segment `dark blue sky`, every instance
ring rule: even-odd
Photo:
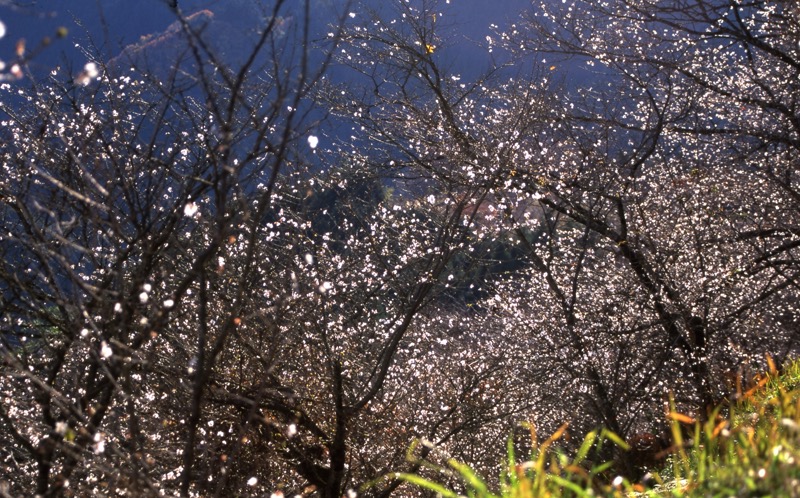
[[[22,10],[0,7],[0,16],[7,28],[6,37],[0,41],[0,58],[7,61],[13,58],[14,47],[18,39],[25,38],[29,49],[33,49],[43,37],[54,34],[58,26],[66,26],[70,32],[68,38],[56,42],[36,57],[31,66],[38,72],[69,61],[76,68],[80,68],[87,60],[76,45],[87,46],[90,38],[109,58],[118,55],[124,45],[136,42],[143,35],[161,32],[175,19],[163,0],[39,0],[27,3],[33,6]],[[484,42],[491,23],[503,26],[518,19],[519,13],[531,5],[531,0],[450,0],[449,5],[442,0],[441,5],[447,23],[453,31],[449,53],[453,58],[454,69],[464,73],[480,72],[488,63],[487,55],[474,44]],[[252,18],[245,12],[255,0],[178,0],[182,9],[187,15],[204,7],[223,16],[234,25],[239,17],[244,21]],[[343,4],[344,0],[315,0],[320,3]],[[385,5],[388,0],[368,0],[376,5]],[[320,22],[331,21],[329,16]]]

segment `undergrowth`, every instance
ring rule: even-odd
[[[721,497],[765,496],[780,497],[800,497],[800,361],[792,363],[780,373],[769,359],[769,372],[756,379],[755,384],[730,404],[727,417],[719,416],[719,409],[704,423],[696,422],[673,409],[669,415],[672,430],[673,446],[662,467],[648,474],[647,484],[632,482],[620,476],[614,476],[614,462],[594,463],[589,457],[604,445],[613,445],[624,451],[629,447],[620,437],[606,430],[589,432],[575,455],[568,456],[556,447],[556,443],[566,432],[566,424],[540,444],[531,426],[532,453],[521,462],[515,454],[513,443],[509,440],[504,470],[497,481],[491,482],[478,475],[467,465],[451,459],[444,468],[426,460],[415,461],[427,474],[394,474],[390,477],[447,498],[469,497],[480,498],[592,497],[599,496],[622,497],[689,497],[698,496]],[[454,479],[461,484],[450,488],[444,484]],[[688,438],[685,426],[691,423]]]

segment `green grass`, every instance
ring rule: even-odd
[[[674,411],[670,414],[674,443],[672,452],[662,468],[652,473],[652,488],[614,476],[613,462],[593,463],[590,458],[604,445],[614,445],[621,449],[627,449],[626,443],[608,431],[590,432],[577,452],[569,456],[557,450],[555,444],[564,434],[566,425],[534,448],[529,458],[519,462],[514,452],[513,444],[509,441],[505,469],[499,479],[491,483],[463,464],[451,459],[444,468],[427,461],[416,461],[430,475],[442,477],[424,477],[418,474],[396,474],[389,476],[449,498],[464,496],[482,498],[592,497],[599,496],[622,497],[693,497],[697,496],[720,497],[800,497],[800,361],[790,364],[780,376],[770,360],[770,373],[764,375],[730,407],[728,417],[715,416],[705,423],[693,423],[694,434],[690,439],[682,436],[681,425],[687,422],[687,417]],[[455,480],[461,483],[457,491],[442,484]],[[531,427],[531,441],[537,442],[536,435]]]

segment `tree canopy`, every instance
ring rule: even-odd
[[[237,38],[212,10],[186,11],[172,4],[173,25],[111,57],[90,46],[84,69],[54,68],[48,77],[7,78],[0,85],[0,255],[0,490],[6,495],[261,496],[279,491],[291,496],[402,495],[409,492],[393,473],[421,470],[405,453],[415,440],[421,457],[448,454],[488,474],[501,464],[505,439],[527,420],[545,434],[569,421],[575,434],[603,426],[625,437],[662,430],[664,401],[671,392],[682,410],[700,417],[736,393],[730,379],[748,378],[768,353],[780,363],[796,356],[798,335],[800,96],[800,7],[779,0],[572,0],[536,3],[513,24],[481,41],[496,63],[475,78],[459,74],[448,59],[448,47],[458,43],[446,14],[450,1],[342,2],[245,1],[256,28]],[[637,473],[635,458],[620,454],[620,472]],[[19,53],[20,75],[29,58]],[[329,26],[318,36],[321,15]]]

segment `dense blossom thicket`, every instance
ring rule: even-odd
[[[169,28],[173,65],[123,54],[108,65],[97,59],[77,76],[55,68],[48,80],[4,82],[0,88],[0,255],[0,491],[6,495],[262,496],[279,491],[291,496],[401,496],[413,493],[390,475],[419,468],[405,453],[415,439],[417,457],[453,456],[489,474],[501,462],[505,439],[525,420],[545,433],[569,421],[575,434],[602,425],[622,435],[659,430],[667,394],[698,417],[732,393],[732,380],[768,353],[780,361],[797,353],[800,222],[800,7],[779,0],[634,0],[538,2],[515,24],[485,40],[498,64],[472,81],[449,70],[447,12],[459,2],[397,1],[373,11],[369,5],[252,0],[262,24],[238,64],[227,64],[211,35],[213,17],[174,10],[176,22]],[[330,7],[328,37],[315,37],[312,20]]]

